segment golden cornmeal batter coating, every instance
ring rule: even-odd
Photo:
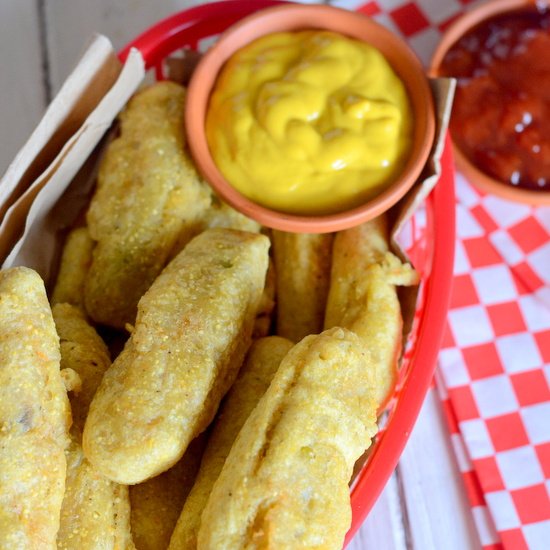
[[[130,521],[130,509],[128,487],[108,480],[97,471],[84,456],[80,442],[73,440],[67,453],[67,469],[66,488],[61,515],[61,523],[57,538],[57,548],[65,550],[130,550],[135,548],[131,538]]]
[[[252,345],[237,379],[223,401],[211,432],[196,481],[185,503],[170,542],[169,550],[197,550],[197,537],[201,521],[201,516],[213,486],[219,475],[237,435],[252,411],[269,386],[282,360],[293,345],[289,340],[275,336],[258,339]]]
[[[60,339],[61,363],[61,369],[70,369],[78,374],[81,382],[80,388],[69,395],[73,421],[71,432],[77,432],[80,438],[82,433],[90,404],[105,373],[111,364],[109,352],[106,345],[96,331],[87,321],[82,311],[68,303],[55,304],[52,311],[57,331]]]
[[[353,229],[337,232],[333,247],[333,257],[330,289],[325,318],[325,326],[335,326],[344,316],[346,311],[357,302],[355,288],[364,278],[361,270],[382,261],[389,250],[389,236],[386,216],[381,215]]]
[[[19,267],[0,271],[0,549],[56,549],[56,539],[65,484],[66,465],[65,450],[69,443],[70,410],[66,392],[60,373],[60,361],[59,342],[42,279],[31,269]]]
[[[364,453],[376,431],[376,404],[373,398],[373,380],[364,348],[356,334],[336,327],[317,335],[309,336],[293,347],[283,360],[269,388],[246,421],[231,450],[202,515],[197,547],[202,550],[268,549],[340,549],[351,520],[350,498],[348,485],[355,461]]]
[[[296,342],[311,334],[317,334],[322,331],[326,302],[330,281],[332,234],[304,234],[273,231],[272,235],[277,285],[277,334]]]
[[[210,207],[206,210],[197,226],[196,234],[210,228],[225,228],[253,232],[259,232],[261,228],[260,224],[237,211],[224,202],[212,191]],[[176,243],[173,248],[171,255],[171,259],[177,255],[185,246],[189,240],[189,235],[185,234]]]
[[[94,244],[87,227],[81,227],[71,231],[67,236],[62,253],[59,269],[55,286],[52,295],[51,302],[53,305],[59,303],[66,303],[71,304],[84,310],[84,290],[85,280],[92,261],[92,255]]]
[[[90,403],[105,372],[110,365],[110,357],[106,346],[93,327],[88,324],[80,310],[69,304],[56,304],[53,309],[53,315],[60,339],[62,368],[78,374],[81,382],[79,389],[69,394],[73,418],[73,425],[70,432],[72,441],[67,453],[67,472],[65,493],[61,513],[60,527],[57,538],[57,549],[76,550],[121,550],[133,548],[130,530],[130,507],[127,487],[114,483],[97,472],[83,455],[81,442],[82,432]]]
[[[402,320],[401,309],[396,286],[410,285],[418,283],[418,276],[409,264],[404,264],[388,250],[388,230],[385,216],[381,216],[359,226],[337,233],[334,242],[330,289],[326,308],[325,328],[337,326],[348,328],[360,336],[372,356],[376,379],[376,397],[379,407],[383,406],[390,396],[396,382],[398,361],[402,350]]]
[[[226,228],[235,229],[243,231],[255,232],[259,232],[261,228],[260,224],[237,211],[213,194],[210,208],[206,211],[203,222],[205,228]]]
[[[185,248],[164,270],[140,301],[135,327],[124,349],[107,372],[92,402],[84,432],[84,449],[88,458],[103,474],[117,482],[129,484],[139,483],[168,469],[180,459],[191,440],[204,430],[212,420],[221,399],[234,381],[250,343],[254,320],[262,293],[268,261],[269,239],[263,235],[226,229],[209,229],[192,240]]]
[[[126,323],[134,323],[138,301],[164,267],[177,241],[181,247],[200,230],[200,222],[211,201],[210,187],[200,178],[187,151],[183,120],[186,89],[173,82],[163,81],[146,88],[135,95],[120,116],[120,136],[109,144],[99,170],[97,188],[91,202],[87,217],[90,234],[96,244],[85,287],[85,303],[88,314],[97,322],[123,329]]]
[[[131,527],[134,542],[138,550],[167,550],[172,533],[187,497],[194,483],[200,464],[202,454],[206,440],[206,434],[202,434],[192,441],[184,455],[174,466],[165,472],[140,484],[130,486],[131,518]]]

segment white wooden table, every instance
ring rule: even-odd
[[[46,106],[74,65],[85,45],[94,32],[106,34],[118,49],[140,32],[158,20],[174,12],[205,1],[196,0],[0,0],[0,174],[4,173],[9,163],[37,123]],[[464,550],[480,548],[437,396],[433,390],[428,394],[418,421],[399,464],[382,495],[350,546],[350,550],[366,549],[385,550]]]

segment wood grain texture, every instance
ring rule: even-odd
[[[153,2],[149,0],[120,0],[116,2],[109,0],[96,0],[92,2],[83,0],[47,0],[45,6],[45,15],[47,27],[47,42],[50,72],[49,76],[53,93],[57,91],[77,60],[79,54],[95,32],[99,32],[110,38],[116,51],[151,25],[170,14],[202,2],[194,0],[163,0]]]
[[[462,478],[457,466],[440,402],[435,390],[431,389],[428,393],[414,429],[403,453],[398,467],[410,533],[411,547],[418,550],[476,550],[481,548],[474,525],[470,507],[467,501]]]
[[[64,79],[68,75],[84,45],[96,31],[110,37],[116,50],[121,48],[143,31],[155,23],[173,13],[197,5],[208,3],[208,0],[117,0],[96,0],[92,1],[78,0],[46,0],[45,13],[48,31],[47,41],[50,65],[50,81],[53,92],[58,90]],[[325,3],[315,0],[300,0],[304,3]]]
[[[42,67],[38,5],[35,0],[1,0],[0,5],[0,65],[2,72],[0,83],[0,176],[4,174],[9,164],[39,121],[46,104],[46,99]]]
[[[403,515],[404,511],[400,497],[397,477],[395,473],[389,480],[384,490],[358,532],[348,546],[346,550],[364,550],[368,549],[383,550],[407,550],[407,533]]]

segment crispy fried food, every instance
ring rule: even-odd
[[[303,234],[272,231],[273,247],[277,281],[277,334],[297,342],[307,335],[320,333],[322,329],[326,302],[329,286],[331,251],[333,236],[329,234]]]
[[[64,451],[69,442],[70,408],[60,372],[59,340],[54,325],[43,282],[37,273],[27,268],[19,267],[0,271],[0,526],[0,548],[28,548],[55,549],[65,482],[66,462]]]
[[[192,441],[183,457],[171,468],[165,472],[140,484],[130,486],[131,518],[132,534],[137,550],[167,550],[172,533],[187,497],[194,483],[200,465],[202,453],[206,442],[205,434],[202,434]]]
[[[371,265],[381,262],[389,250],[388,241],[389,237],[386,217],[382,215],[353,229],[342,231],[336,234],[337,238],[333,244],[333,257],[330,289],[325,317],[325,327],[336,326],[344,316],[347,310],[354,305],[360,307],[364,304],[358,304],[355,291],[357,284],[364,280],[364,270]]]
[[[245,216],[225,203],[216,195],[212,191],[211,202],[209,207],[204,213],[200,221],[197,225],[196,235],[209,228],[223,228],[254,232],[260,232],[261,226],[257,222]],[[189,235],[185,234],[176,243],[172,249],[171,258],[175,257],[185,246],[189,240]]]
[[[417,284],[418,276],[409,264],[404,264],[388,250],[387,222],[384,215],[358,226],[338,233],[334,241],[330,291],[328,296],[325,323],[325,328],[339,326],[347,328],[359,335],[371,353],[376,374],[376,398],[381,408],[389,397],[396,381],[398,360],[401,353],[402,337],[402,316],[396,286]]]
[[[82,311],[68,303],[55,304],[52,311],[57,331],[60,338],[61,362],[62,374],[67,368],[77,373],[81,381],[80,388],[69,395],[73,421],[71,432],[81,437],[90,404],[106,370],[110,367],[111,361],[107,347],[94,328],[88,324]]]
[[[120,116],[121,136],[110,143],[100,167],[96,191],[87,214],[87,220],[91,236],[97,242],[85,288],[85,303],[88,314],[97,322],[123,329],[126,323],[134,323],[138,301],[164,267],[176,242],[181,246],[200,231],[201,220],[211,201],[210,189],[199,176],[186,150],[183,121],[185,90],[181,85],[166,81],[152,85],[136,94]]]
[[[204,221],[205,228],[227,228],[252,232],[259,232],[261,228],[260,224],[237,211],[221,200],[217,196],[213,195],[212,200],[212,204],[205,214]]]
[[[257,340],[253,343],[237,379],[223,402],[213,427],[200,467],[197,479],[185,503],[170,542],[169,550],[197,550],[197,539],[202,513],[214,484],[220,473],[234,441],[249,415],[269,386],[283,358],[292,347],[292,342],[280,337],[272,336]]]
[[[93,549],[129,550],[135,548],[131,538],[128,487],[108,480],[97,471],[84,456],[80,442],[73,440],[67,453],[67,468],[66,489],[62,508],[60,529],[57,538],[57,548],[70,550]]]
[[[63,250],[58,274],[51,301],[52,304],[63,303],[69,303],[84,310],[84,287],[86,276],[91,265],[94,242],[91,238],[87,227],[82,227],[72,230],[67,236]]]
[[[93,327],[88,324],[82,312],[69,304],[57,304],[53,309],[54,318],[61,343],[61,365],[64,370],[77,373],[82,384],[70,396],[73,419],[71,430],[71,444],[67,452],[67,473],[65,493],[62,506],[60,527],[57,538],[57,549],[105,549],[119,550],[133,548],[130,530],[130,507],[127,487],[114,483],[98,473],[83,455],[81,442],[82,432],[90,403],[105,372],[110,365],[109,353],[105,345]]]
[[[124,349],[107,372],[92,402],[84,432],[84,450],[91,462],[106,476],[121,483],[134,484],[167,470],[181,458],[191,440],[204,430],[213,418],[221,399],[234,381],[250,343],[254,320],[263,288],[268,259],[269,239],[262,235],[225,229],[209,229],[193,239],[179,255],[169,264],[140,301],[135,327]]]
[[[336,327],[316,336],[309,336],[293,347],[283,360],[269,388],[247,420],[233,446],[203,512],[197,547],[206,550],[229,550],[251,548],[293,549],[306,548],[340,549],[351,519],[350,500],[348,484],[355,460],[364,452],[376,430],[375,419],[376,404],[372,395],[374,381],[366,364],[368,357],[358,337],[350,331]]]

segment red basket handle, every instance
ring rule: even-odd
[[[133,47],[140,51],[145,61],[146,69],[159,66],[166,57],[174,51],[186,47],[196,49],[198,42],[203,38],[219,34],[238,20],[256,11],[275,5],[289,3],[282,0],[226,0],[202,5],[179,12],[162,20],[145,31],[122,49],[119,54],[119,59],[124,63],[130,51]]]

